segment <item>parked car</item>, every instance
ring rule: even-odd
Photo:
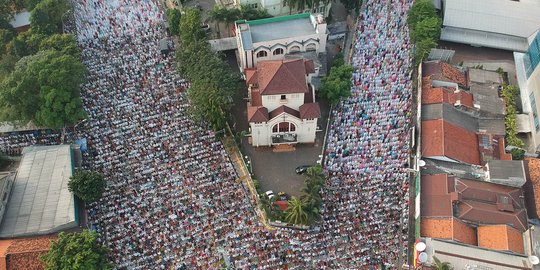
[[[309,167],[310,169],[311,165],[302,165],[297,167],[296,166],[295,172],[298,174],[302,174],[306,172]]]
[[[272,190],[267,191],[265,193],[266,195],[270,200],[275,196]]]

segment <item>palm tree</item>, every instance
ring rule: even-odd
[[[451,270],[453,269],[450,264],[451,263],[445,262],[441,262],[437,257],[433,256],[433,259],[435,263],[435,265],[434,265],[436,270]]]
[[[285,212],[286,214],[285,218],[287,222],[294,224],[305,225],[309,222],[309,216],[307,212],[306,211],[306,206],[304,202],[303,202],[299,199],[293,196],[289,201],[288,203],[288,207]]]

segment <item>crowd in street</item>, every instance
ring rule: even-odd
[[[236,171],[222,144],[203,123],[194,123],[188,112],[189,105],[186,92],[190,84],[179,77],[175,70],[173,56],[160,53],[158,44],[166,35],[162,6],[158,0],[73,0],[75,23],[83,60],[88,70],[88,78],[81,91],[84,105],[89,117],[86,132],[89,150],[85,155],[85,166],[102,173],[108,181],[102,200],[89,206],[89,222],[98,233],[100,242],[110,249],[109,256],[117,269],[215,269],[225,265],[235,269],[360,269],[375,265],[395,265],[406,244],[408,217],[408,180],[405,170],[409,156],[409,143],[411,82],[409,76],[409,43],[405,16],[412,0],[400,0],[389,4],[384,0],[368,0],[360,15],[352,62],[354,69],[352,95],[332,112],[331,126],[327,141],[325,171],[329,176],[322,191],[321,221],[308,230],[286,229],[267,230],[258,219],[254,203],[237,177]],[[32,137],[18,137],[0,139],[2,150],[40,142]],[[58,135],[51,135],[51,144],[58,140]]]

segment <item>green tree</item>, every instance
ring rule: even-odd
[[[322,80],[321,95],[329,101],[332,105],[336,105],[340,100],[342,98],[346,98],[351,95],[350,90],[352,83],[352,67],[349,65],[344,65],[342,66],[332,67],[329,74],[325,77]]]
[[[338,52],[334,57],[334,60],[332,64],[332,67],[336,67],[343,66],[345,63],[344,56],[342,52]]]
[[[285,212],[285,218],[288,223],[290,223],[300,225],[304,225],[308,224],[309,220],[309,215],[307,211],[306,213],[306,207],[305,203],[301,200],[293,196],[288,202],[288,207]]]
[[[180,20],[180,39],[183,44],[191,44],[196,42],[202,40],[206,41],[206,36],[201,26],[201,14],[199,10],[192,8],[187,8],[184,13]]]
[[[518,148],[514,148],[510,150],[511,155],[513,160],[523,160],[525,154],[525,150]]]
[[[340,1],[348,12],[349,12],[354,9],[357,15],[363,1],[361,0],[340,0]]]
[[[62,32],[62,25],[64,16],[69,9],[69,2],[66,0],[44,0],[39,2],[31,12],[30,19],[30,24],[32,29],[37,33],[48,35]]]
[[[445,262],[441,262],[437,257],[433,256],[434,262],[435,262],[434,266],[436,270],[451,270],[453,269],[450,264],[451,263]]]
[[[15,56],[11,54],[5,54],[1,56],[0,61],[0,82],[1,82],[14,70],[16,64],[19,59]],[[1,87],[1,83],[0,84],[0,89],[2,89]]]
[[[97,233],[86,230],[79,233],[68,233],[60,232],[57,240],[52,242],[49,251],[44,255],[39,257],[44,264],[46,270],[91,270],[95,269],[103,270],[112,269],[111,265],[107,260],[107,249],[99,244],[97,240]]]
[[[9,43],[14,39],[15,35],[15,34],[12,28],[4,29],[6,28],[0,28],[0,56],[6,53],[6,49]]]
[[[101,198],[102,194],[105,189],[106,183],[102,175],[97,172],[81,170],[78,170],[72,177],[71,175],[68,185],[69,190],[84,201],[87,202],[93,202],[98,200]]]
[[[77,42],[74,35],[68,34],[55,34],[46,38],[41,42],[39,46],[39,50],[55,50],[65,55],[70,55],[74,57],[79,58],[81,53],[80,49],[77,44]]]
[[[177,36],[180,35],[180,27],[181,13],[178,9],[174,8],[172,9],[168,9],[166,13],[169,29],[172,34]]]
[[[421,21],[427,18],[437,17],[436,10],[431,0],[417,0],[413,5],[409,11],[407,19],[410,31],[414,31],[417,24]]]
[[[410,32],[411,41],[416,42],[414,43],[424,40],[429,39],[437,42],[440,36],[441,28],[441,22],[440,18],[436,17],[429,17],[425,19],[420,21],[416,25],[414,30]]]
[[[416,44],[414,56],[415,62],[417,64],[421,63],[429,54],[431,51],[431,49],[435,48],[437,45],[436,41],[435,41],[431,39],[425,39],[418,41]]]
[[[13,49],[15,54],[19,57],[30,56],[28,55],[36,54],[39,50],[41,43],[46,37],[45,35],[34,32],[32,29],[22,33],[18,35],[13,41]]]
[[[45,126],[56,129],[77,122],[86,116],[81,104],[79,88],[84,79],[85,66],[78,59],[70,55],[65,55],[55,50],[46,50],[33,55],[25,57],[18,61],[13,72],[0,84],[0,120],[13,122],[34,120],[37,125]]]
[[[32,11],[37,5],[38,3],[42,1],[43,0],[25,0],[24,2],[25,6],[28,11]]]
[[[213,9],[210,11],[208,15],[210,20],[211,21],[215,23],[217,32],[220,37],[220,35],[221,33],[219,24],[225,21],[227,9],[219,5],[214,5]]]

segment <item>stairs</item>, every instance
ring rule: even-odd
[[[294,145],[292,144],[281,144],[279,145],[275,145],[273,148],[273,152],[292,152],[296,150]]]

